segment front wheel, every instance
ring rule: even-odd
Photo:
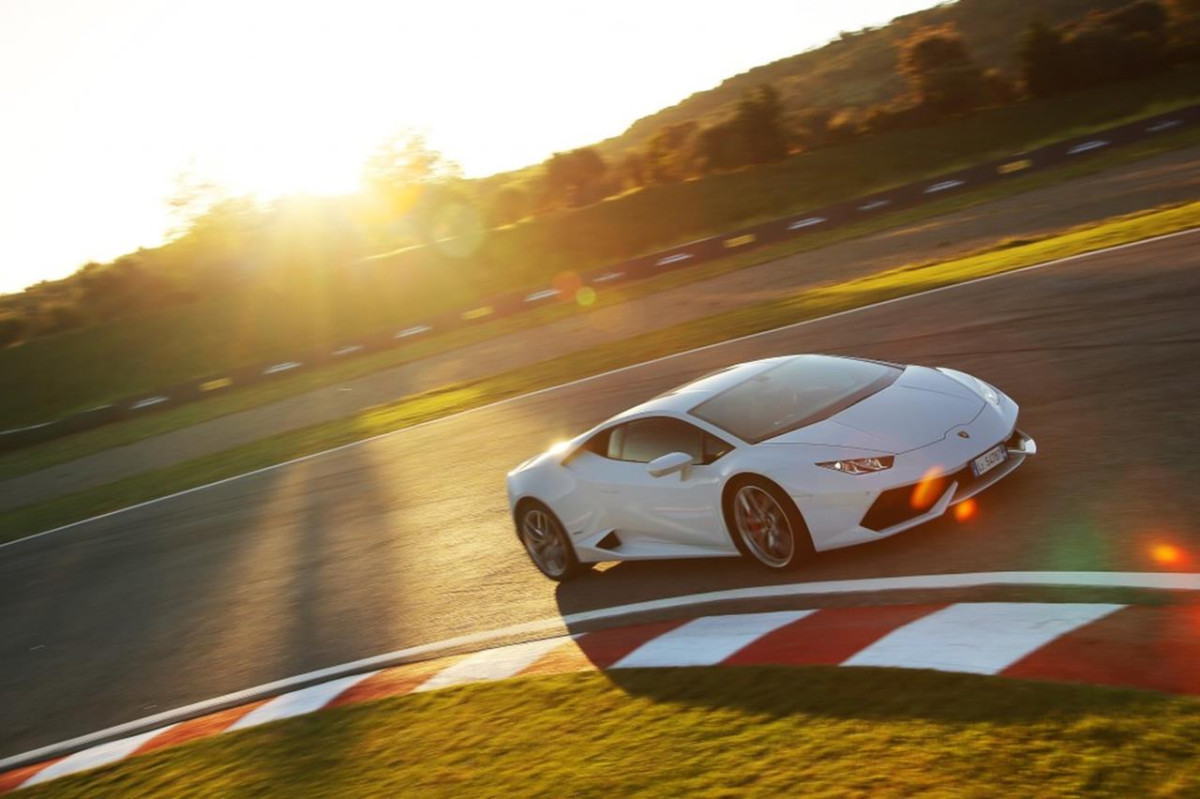
[[[556,581],[565,581],[577,575],[583,568],[576,556],[562,525],[548,508],[537,502],[527,502],[518,510],[517,527],[520,538],[531,560],[546,577]]]
[[[771,482],[757,477],[746,477],[738,480],[730,491],[727,518],[737,546],[746,555],[772,570],[790,569],[811,558],[815,551],[804,521],[791,498]]]

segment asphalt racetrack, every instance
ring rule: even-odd
[[[1152,570],[1200,566],[1200,465],[1200,234],[1189,234],[890,304],[693,353],[469,413],[367,443],[6,547],[0,553],[0,758],[164,710],[314,669],[469,632],[627,602],[770,582],[996,570]],[[506,506],[503,474],[522,459],[638,401],[722,364],[806,350],[957,367],[996,383],[1023,406],[1019,424],[1038,440],[1040,456],[980,498],[978,516],[966,524],[942,520],[879,543],[824,555],[799,573],[775,576],[733,559],[619,564],[561,588],[538,575],[516,541]]]

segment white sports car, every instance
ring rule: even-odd
[[[518,534],[536,566],[552,580],[568,579],[589,563],[617,560],[745,555],[772,569],[790,568],[816,552],[879,540],[935,518],[1007,476],[1037,451],[1034,440],[1015,428],[1019,408],[1009,397],[983,381],[959,371],[822,355],[795,355],[739,364],[699,378],[613,417],[589,431],[521,464],[507,475],[507,489]]]

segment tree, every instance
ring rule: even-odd
[[[5,315],[0,317],[0,349],[9,347],[22,341],[25,337],[28,327],[28,320],[16,315]]]
[[[406,129],[394,135],[378,147],[368,158],[363,169],[363,181],[368,188],[384,196],[405,194],[418,187],[449,182],[461,177],[461,169],[457,163],[448,159],[440,152],[430,146],[423,134]]]
[[[201,217],[217,204],[229,198],[228,191],[216,181],[204,175],[194,160],[189,160],[186,166],[175,175],[172,193],[167,197],[167,203],[172,220],[171,235],[176,236],[186,232],[197,218]]]
[[[543,189],[547,199],[552,206],[581,207],[597,200],[604,194],[601,182],[608,170],[607,164],[599,153],[592,147],[584,147],[564,153],[555,153],[544,164]]]
[[[1161,46],[1166,40],[1168,13],[1160,3],[1150,0],[1137,0],[1101,16],[1104,22],[1128,36],[1145,35]]]
[[[92,322],[110,321],[128,314],[162,306],[173,299],[171,290],[166,281],[152,270],[144,268],[137,253],[121,256],[109,265],[89,263],[76,272],[73,278],[78,290],[78,305]]]
[[[825,143],[831,145],[842,144],[850,141],[861,133],[859,115],[854,108],[846,108],[838,111],[831,116],[827,123],[825,133]]]
[[[37,306],[35,321],[37,335],[50,335],[82,327],[85,323],[84,315],[74,304],[64,301],[55,301]]]
[[[1064,92],[1071,88],[1072,79],[1067,50],[1060,32],[1040,21],[1034,21],[1029,24],[1020,42],[1018,57],[1022,84],[1030,95],[1041,98]]]
[[[992,104],[1005,105],[1016,101],[1020,95],[1019,87],[1006,74],[995,68],[988,68],[983,75],[983,83],[987,92],[988,101]]]
[[[500,225],[514,224],[529,215],[530,210],[530,199],[527,191],[513,184],[506,184],[493,195],[491,202],[491,220],[493,224]]]
[[[1165,9],[1171,19],[1183,19],[1200,18],[1200,0],[1165,0]]]
[[[1069,60],[1073,86],[1080,87],[1103,84],[1122,79],[1143,77],[1161,69],[1165,64],[1161,44],[1144,32],[1129,33],[1101,18],[1093,17],[1071,30],[1065,39]]]
[[[783,111],[778,91],[770,84],[762,84],[743,97],[739,103],[734,123],[743,141],[748,163],[757,164],[779,161],[787,156],[786,137],[783,122]]]
[[[418,241],[434,246],[447,238],[443,233],[447,219],[466,219],[474,210],[465,199],[456,184],[462,175],[460,166],[429,145],[423,134],[406,129],[396,134],[382,144],[365,162],[363,170],[363,183],[377,203],[376,217],[380,226],[390,231],[396,242]]]
[[[1165,0],[1165,7],[1168,16],[1169,54],[1174,61],[1187,62],[1200,60],[1200,0]]]
[[[727,170],[782,160],[788,155],[786,127],[778,91],[768,84],[763,84],[742,96],[732,117],[703,129],[694,138],[694,156],[692,160],[704,172]]]
[[[690,176],[692,171],[690,160],[690,143],[699,126],[693,119],[685,122],[662,127],[654,135],[647,144],[644,155],[645,170],[648,183],[661,184],[680,181]]]
[[[983,78],[983,71],[970,55],[962,37],[952,25],[936,28],[925,28],[917,31],[901,45],[900,68],[908,81],[918,104],[941,114],[957,113],[970,110],[986,103],[988,94]]]
[[[696,160],[703,172],[712,172],[736,169],[750,163],[751,158],[742,132],[732,119],[705,128],[694,138]]]
[[[647,179],[646,161],[644,156],[636,152],[632,152],[624,155],[620,163],[620,171],[624,184],[636,188],[640,188],[646,185]]]

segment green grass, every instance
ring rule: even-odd
[[[306,348],[330,349],[388,324],[399,325],[509,289],[541,288],[562,270],[580,271],[752,222],[857,196],[1196,101],[1200,95],[1200,69],[1183,69],[1142,82],[1115,85],[1066,97],[993,109],[930,129],[890,133],[795,157],[780,164],[632,193],[590,207],[493,231],[478,257],[465,262],[385,259],[354,265],[297,266],[284,285],[258,285],[241,294],[195,305],[165,309],[97,328],[50,337],[0,351],[0,374],[21,390],[0,392],[0,428],[35,423],[175,383],[257,362],[289,357]]]
[[[1200,144],[1200,128],[1195,127],[1050,170],[1037,172],[919,206],[874,217],[861,222],[810,234],[795,240],[733,256],[693,268],[670,272],[625,286],[598,292],[594,305],[586,309],[567,303],[554,304],[519,316],[462,329],[403,346],[306,371],[291,373],[278,379],[241,388],[203,400],[10,453],[0,455],[0,480],[37,470],[257,406],[456,349],[474,343],[545,324],[576,314],[583,314],[682,285],[889,229],[913,224],[948,213],[1091,174],[1179,148]]]
[[[482,379],[410,397],[349,417],[278,435],[48,501],[31,504],[0,513],[0,541],[13,540],[35,532],[318,451],[403,428],[416,423],[618,367],[763,330],[941,286],[1200,225],[1200,202],[1117,218],[1031,242],[1007,242],[992,250],[953,260],[910,265],[841,283],[827,285],[778,300],[747,306]]]
[[[968,675],[877,669],[743,667],[620,671],[513,680],[390,699],[337,709],[167,749],[21,793],[30,797],[137,796],[550,796],[746,796],[1117,797],[1200,795],[1200,703],[1194,698],[1065,684],[1026,682]]]

